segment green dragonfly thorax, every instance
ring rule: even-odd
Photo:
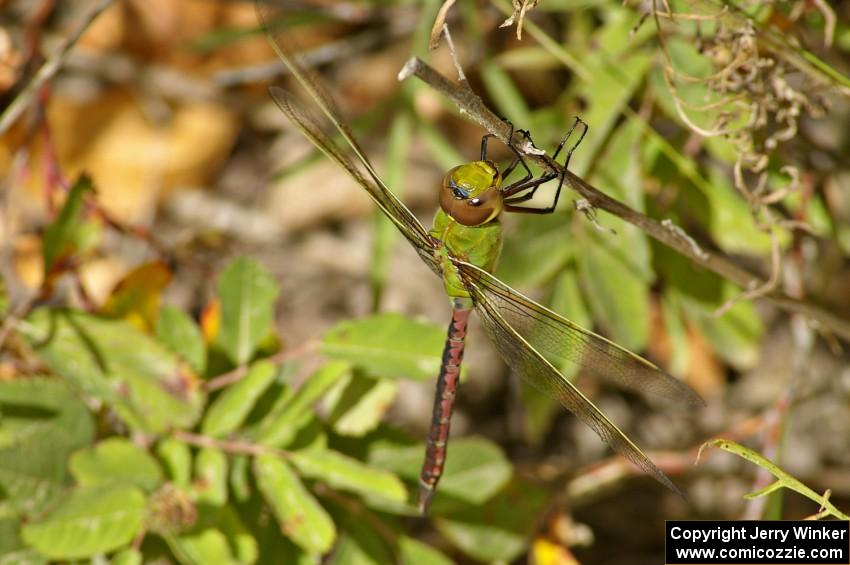
[[[438,210],[429,234],[443,243],[436,251],[441,265],[444,286],[449,298],[470,298],[469,293],[460,277],[457,267],[451,258],[455,258],[474,265],[488,272],[492,272],[495,268],[502,248],[502,225],[497,217],[484,224],[473,226],[463,225],[442,210]]]
[[[443,211],[457,222],[466,226],[476,226],[485,224],[498,217],[504,208],[500,188],[502,177],[494,162],[488,161],[475,161],[452,168],[444,177],[440,191],[440,205]]]

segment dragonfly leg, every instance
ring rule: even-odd
[[[510,186],[526,183],[534,177],[523,156],[511,141],[508,145],[509,147],[515,155],[515,157],[511,164],[501,173],[502,179],[506,179],[515,169],[520,163],[525,170],[525,174],[523,178],[511,184]],[[533,141],[531,139],[529,130],[516,130],[520,133],[533,145]],[[513,133],[513,128],[509,140],[512,141]],[[503,188],[502,192],[504,197],[505,192]]]
[[[530,132],[527,130],[515,130],[513,124],[509,120],[502,118],[505,122],[509,124],[511,128],[508,138],[508,146],[516,156],[511,164],[500,173],[503,179],[507,178],[520,163],[527,173],[518,183],[524,183],[531,179],[533,175],[522,155],[513,145],[511,141],[515,131],[521,133],[531,142]],[[480,159],[483,161],[487,160],[487,147],[489,139],[497,136],[493,134],[489,133],[482,136]]]
[[[554,171],[548,172],[538,178],[522,184],[516,183],[510,186],[505,190],[505,194],[514,197],[504,199],[505,211],[519,213],[542,214],[552,213],[556,209],[562,187],[569,167],[569,163],[573,153],[581,143],[588,130],[588,125],[577,116],[570,129],[561,140],[553,155],[553,160],[557,158],[566,143],[571,137],[577,125],[582,124],[583,130],[577,141],[572,145],[567,153],[563,167],[563,171],[560,175]],[[516,206],[516,204],[530,200],[540,186],[557,177],[560,177],[559,183],[551,203],[543,207],[534,207]],[[523,192],[525,194],[517,194]]]
[[[427,443],[425,458],[419,480],[419,508],[423,516],[427,513],[437,485],[442,474],[447,452],[447,444],[449,436],[451,419],[460,373],[460,368],[464,351],[467,322],[472,309],[471,303],[463,299],[455,299],[452,312],[452,318],[443,352],[442,361],[435,394],[432,420]]]

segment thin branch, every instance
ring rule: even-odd
[[[172,435],[177,439],[191,445],[199,447],[219,449],[227,453],[247,455],[257,455],[270,454],[279,456],[285,458],[289,457],[288,452],[278,449],[251,442],[222,440],[207,436],[179,430]]]
[[[747,290],[763,285],[764,280],[737,265],[722,255],[705,251],[694,247],[693,240],[640,213],[623,203],[605,194],[556,162],[547,155],[526,153],[529,159],[564,176],[565,182],[594,207],[608,212],[639,228],[661,243],[677,251],[699,265]],[[514,130],[489,109],[471,89],[455,84],[420,59],[413,57],[407,61],[399,75],[399,80],[415,76],[450,99],[460,111],[506,144],[511,143],[523,152],[522,134],[514,131],[514,138],[509,140],[507,136]],[[781,290],[775,289],[762,296],[782,309],[804,315],[824,329],[830,330],[850,343],[850,321],[840,318],[822,307],[791,297]]]
[[[248,365],[240,365],[234,369],[209,380],[204,384],[204,388],[208,393],[229,385],[244,378],[248,371]],[[298,346],[290,349],[283,350],[271,356],[264,359],[264,360],[272,363],[278,365],[292,359],[306,354],[316,349],[319,342],[315,340],[309,340]]]
[[[81,20],[75,31],[66,39],[53,56],[42,65],[26,87],[22,90],[0,116],[0,135],[4,134],[30,103],[42,85],[56,74],[62,66],[68,54],[91,23],[96,19],[98,15],[110,5],[113,0],[99,0]]]

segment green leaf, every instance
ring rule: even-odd
[[[340,538],[336,546],[330,563],[334,565],[381,565],[395,562],[392,547],[367,521],[340,508],[335,514],[341,533]]]
[[[31,313],[22,329],[39,357],[57,373],[68,379],[85,392],[109,404],[130,427],[148,433],[161,433],[174,428],[192,427],[200,414],[203,404],[203,395],[192,376],[182,373],[177,359],[158,342],[125,321],[108,319],[73,310],[40,308]]]
[[[95,225],[87,223],[84,218],[84,200],[86,193],[94,191],[93,183],[88,175],[81,175],[71,188],[60,212],[57,218],[45,231],[43,239],[43,258],[45,275],[50,274],[56,261],[70,254],[83,251],[92,244],[92,230]]]
[[[22,549],[0,554],[0,565],[48,565],[48,560],[43,556],[31,549],[23,548]]]
[[[722,292],[719,301],[712,303],[699,302],[684,294],[678,295],[684,310],[711,344],[713,349],[726,361],[737,368],[743,370],[754,367],[759,360],[761,339],[764,329],[760,318],[752,302],[740,299],[722,315],[718,317],[713,314],[724,302],[743,292],[727,281],[720,282]]]
[[[239,502],[246,502],[251,495],[252,490],[249,476],[250,470],[250,460],[248,455],[233,455],[230,471],[229,483],[235,498]]]
[[[731,283],[710,272],[703,270],[678,253],[663,245],[653,243],[653,264],[666,282],[665,300],[681,307],[688,320],[692,321],[710,342],[714,350],[725,360],[739,369],[751,368],[758,361],[763,325],[755,307],[750,301],[740,300],[720,317],[715,316],[714,312],[729,300],[739,295],[742,291]],[[670,319],[670,312],[665,315]]]
[[[128,485],[93,485],[76,489],[53,511],[41,520],[27,524],[22,529],[22,540],[50,559],[77,559],[111,551],[128,544],[142,528],[145,508],[145,496],[138,488]]]
[[[712,167],[709,171],[710,190],[703,193],[708,205],[691,204],[694,214],[710,232],[714,241],[718,243],[723,250],[729,253],[745,253],[760,255],[771,252],[770,235],[758,228],[748,205],[730,182],[726,174]],[[791,240],[787,230],[777,229],[779,245],[784,246]],[[689,191],[683,191],[683,197],[691,196],[692,203],[694,195]]]
[[[0,565],[12,565],[21,562],[25,562],[28,553],[35,554],[32,550],[26,547],[20,537],[19,533],[21,524],[21,520],[18,516],[8,515],[0,511]],[[45,563],[47,561],[42,558]]]
[[[179,536],[167,535],[166,539],[170,548],[181,564],[186,565],[202,565],[208,563],[214,563],[224,565],[235,565],[239,562],[233,556],[226,536],[219,530],[212,528],[206,528]]]
[[[68,487],[67,460],[71,452],[91,443],[94,438],[94,423],[86,406],[65,382],[56,379],[36,378],[22,378],[11,381],[0,381],[0,490],[8,503],[21,512],[29,514],[40,512]]]
[[[615,341],[632,350],[646,349],[649,337],[649,287],[653,279],[649,253],[650,249],[644,233],[636,227],[621,220],[607,215],[599,221],[617,233],[601,232],[588,222],[584,222],[581,240],[577,241],[577,253],[580,279],[595,319],[610,331]],[[594,179],[604,192],[620,199],[640,212],[643,212],[642,177],[638,159],[641,134],[637,124],[632,122],[618,129],[602,160],[602,164],[594,174]]]
[[[443,476],[440,481],[435,502],[436,507],[441,495],[448,496],[474,504],[480,504],[489,499],[509,481],[512,474],[512,467],[501,450],[496,444],[480,438],[460,438],[449,441],[448,453]],[[425,450],[423,445],[414,446],[380,445],[372,449],[369,456],[369,463],[394,472],[407,479],[418,480]]]
[[[377,427],[386,412],[392,404],[398,389],[398,382],[390,379],[378,379],[366,376],[359,372],[355,372],[346,379],[341,381],[328,393],[325,405],[329,409],[328,422],[336,433],[342,435],[360,437]]]
[[[351,535],[346,534],[341,536],[334,549],[334,553],[329,561],[330,565],[379,565],[391,562],[391,557],[385,549],[383,552],[384,561],[382,561],[372,556],[367,549],[361,546],[358,539]],[[372,534],[373,539],[376,536]]]
[[[199,327],[192,318],[182,311],[171,306],[164,306],[161,311],[156,324],[156,337],[174,353],[178,355],[186,361],[195,373],[199,375],[203,374],[206,368],[206,346]]]
[[[666,292],[662,297],[661,305],[665,331],[669,341],[671,352],[668,364],[670,373],[674,375],[685,374],[688,368],[688,360],[690,356],[690,346],[687,331],[682,318],[680,305],[675,292]]]
[[[445,339],[445,330],[430,324],[411,320],[397,313],[388,313],[353,321],[342,322],[327,332],[322,341],[321,350],[324,355],[332,358],[345,360],[377,376],[388,378],[406,377],[417,380],[430,380],[439,372],[442,351]]]
[[[502,255],[497,271],[498,278],[509,285],[519,287],[527,285],[539,286],[548,283],[574,254],[574,244],[568,234],[569,225],[565,215],[556,213],[542,216],[536,215],[528,221],[519,222],[519,229],[514,231],[510,238],[506,238]]]
[[[618,122],[625,107],[643,81],[653,59],[652,55],[643,51],[633,50],[618,57],[617,62],[612,62],[609,54],[600,49],[585,60],[592,77],[590,81],[582,82],[579,94],[592,102],[590,108],[582,112],[582,118],[591,126],[581,146],[581,150],[576,152],[570,162],[570,169],[580,175],[585,173]],[[616,24],[627,37],[630,24],[621,18],[617,18]]]
[[[157,454],[164,461],[170,479],[177,487],[184,488],[188,488],[191,481],[191,475],[192,455],[189,446],[183,442],[166,436],[157,446],[156,449]]]
[[[8,317],[10,305],[10,298],[8,288],[4,279],[0,279],[0,315],[5,319],[7,315]]]
[[[420,120],[417,125],[418,127],[418,132],[430,154],[430,158],[437,163],[438,167],[447,170],[457,165],[466,161],[456,148],[438,129],[433,123],[425,120]]]
[[[271,507],[283,533],[300,547],[309,553],[324,554],[330,550],[336,537],[336,529],[329,515],[307,490],[289,466],[280,458],[270,455],[262,455],[255,458],[254,465],[254,472],[260,492]]]
[[[273,327],[274,304],[278,294],[278,285],[258,260],[247,257],[239,257],[232,262],[221,275],[218,284],[218,288],[221,305],[221,327],[218,337],[218,341],[232,362],[238,365],[242,365],[251,359],[261,341],[269,334]]]
[[[264,393],[274,380],[278,373],[277,368],[271,363],[267,361],[258,361],[251,366],[244,378],[226,388],[211,404],[204,418],[202,425],[202,434],[214,437],[223,437],[231,433],[241,426],[259,398]]]
[[[121,551],[112,557],[111,561],[111,565],[143,565],[143,554],[137,549],[133,548],[129,548]]]
[[[412,121],[409,112],[398,112],[394,118],[390,128],[384,172],[384,180],[387,185],[399,198],[403,200],[404,176],[408,163],[408,156],[412,135]],[[374,213],[374,236],[369,273],[372,290],[372,311],[377,310],[381,302],[384,288],[387,280],[393,245],[398,237],[398,231],[390,219],[376,209]],[[408,90],[413,87],[405,85]]]
[[[236,511],[228,506],[214,506],[200,505],[198,511],[198,522],[188,531],[165,536],[167,543],[180,562],[185,565],[230,564],[251,564],[257,561],[259,553],[259,547],[256,539],[242,521]]]
[[[623,246],[624,242],[611,240],[617,237],[611,234],[587,233],[587,237],[582,239],[578,256],[579,274],[585,296],[595,317],[612,336],[614,341],[631,350],[639,351],[646,348],[649,334],[649,281],[643,278],[638,268],[630,262],[630,258]],[[586,233],[594,228],[587,228]]]
[[[350,492],[370,497],[387,499],[391,501],[404,502],[407,497],[407,491],[403,483],[392,473],[374,468],[334,451],[321,451],[310,450],[291,453],[291,462],[298,470],[302,476],[323,481],[333,488]]]
[[[481,77],[488,94],[494,101],[499,112],[503,115],[508,116],[518,124],[527,124],[531,122],[530,112],[524,96],[519,91],[508,73],[501,68],[491,59],[483,59],[481,66]]]
[[[148,492],[152,492],[161,484],[163,477],[162,471],[158,463],[148,452],[124,438],[117,437],[104,440],[89,448],[74,453],[70,461],[70,472],[81,485],[93,485],[114,482],[134,485]]]
[[[220,449],[206,447],[201,449],[195,460],[196,476],[197,480],[196,485],[199,502],[204,502],[216,506],[223,506],[227,501],[228,486],[227,482],[228,470],[227,457]]]
[[[304,384],[295,392],[285,397],[260,423],[251,435],[259,442],[265,445],[280,447],[287,445],[294,439],[300,427],[306,423],[312,414],[312,407],[318,400],[335,382],[349,373],[350,367],[347,363],[339,362],[331,362],[326,364],[310,376]]]
[[[398,540],[399,554],[399,560],[402,565],[449,565],[454,562],[443,554],[435,549],[413,538],[402,536]]]
[[[448,539],[467,554],[476,559],[487,562],[497,561],[511,562],[526,550],[530,539],[541,513],[552,498],[549,492],[530,482],[515,480],[507,488],[486,504],[482,506],[469,506],[445,516],[436,518],[435,523],[438,530]]]

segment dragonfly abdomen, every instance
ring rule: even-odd
[[[449,437],[451,418],[458,385],[465,344],[466,330],[469,316],[472,310],[472,302],[468,299],[458,298],[453,301],[452,319],[448,329],[447,338],[443,351],[441,367],[436,387],[431,425],[426,450],[426,454],[419,481],[419,509],[424,515],[428,510],[437,484],[442,474],[447,452],[447,442]]]

